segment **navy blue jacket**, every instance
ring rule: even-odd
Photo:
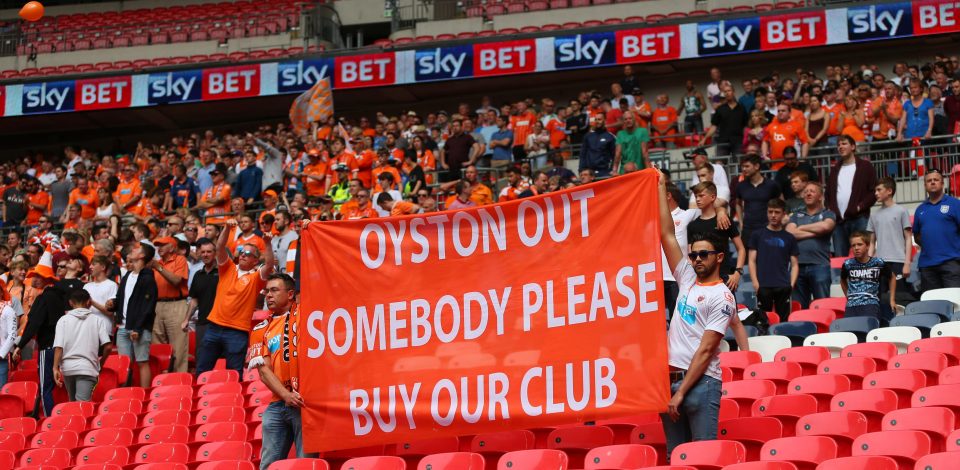
[[[246,201],[251,199],[255,200],[259,200],[262,190],[263,170],[255,166],[248,166],[240,172],[237,178],[237,187],[239,195]]]
[[[598,172],[609,172],[612,167],[616,146],[616,137],[605,129],[599,131],[592,129],[584,138],[582,143],[579,167],[580,171],[588,168]]]

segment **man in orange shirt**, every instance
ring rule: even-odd
[[[29,226],[37,225],[42,215],[46,212],[51,200],[49,194],[39,188],[38,181],[33,178],[28,178],[25,183],[25,189],[27,201],[27,212],[25,220],[25,224]]]
[[[645,101],[643,93],[639,88],[635,88],[631,91],[634,98],[634,103],[632,110],[637,118],[637,127],[644,128],[648,128],[652,115],[651,105]]]
[[[384,192],[380,194],[377,202],[381,209],[389,212],[391,217],[394,216],[406,215],[419,213],[420,207],[413,203],[400,200],[396,200],[391,196],[389,192]]]
[[[255,230],[256,224],[252,216],[245,214],[237,217],[238,224],[237,229],[232,231],[232,237],[228,242],[227,247],[231,256],[235,258],[242,247],[249,244],[256,246],[261,253],[265,250],[265,243],[262,237],[258,236]]]
[[[136,174],[136,168],[132,163],[124,167],[120,181],[116,191],[113,195],[114,201],[119,205],[123,212],[127,211],[139,202],[143,194],[139,179]]]
[[[174,371],[179,372],[188,372],[188,336],[180,326],[182,319],[186,316],[187,304],[186,297],[187,291],[188,267],[186,258],[177,253],[177,241],[173,237],[167,236],[153,240],[161,259],[152,261],[150,265],[154,270],[157,287],[157,295],[156,314],[152,329],[152,344],[171,344],[174,357]]]
[[[841,132],[839,123],[842,118],[842,114],[846,111],[843,101],[838,99],[838,91],[827,87],[824,91],[824,101],[823,108],[827,116],[828,124],[827,134],[828,140],[828,145],[832,147],[836,146],[838,137]]]
[[[231,194],[231,186],[225,182],[227,168],[225,164],[221,162],[216,164],[214,169],[209,172],[213,182],[211,187],[205,191],[201,197],[201,201],[196,205],[197,209],[206,210],[206,223],[219,224],[225,221],[225,214],[230,210]]]
[[[330,182],[331,176],[329,162],[318,150],[312,149],[309,153],[309,164],[305,166],[300,174],[300,178],[305,184],[306,193],[308,197],[318,197],[326,194]]]
[[[377,159],[377,155],[373,148],[373,139],[368,136],[364,136],[355,146],[355,157],[357,164],[357,178],[363,183],[364,187],[369,188],[375,178],[372,173],[373,167]]]
[[[872,100],[870,113],[874,118],[874,123],[872,127],[873,140],[888,140],[896,137],[896,133],[900,119],[903,117],[903,103],[901,97],[901,89],[894,83],[889,81],[884,84],[884,94]]]
[[[351,200],[349,204],[344,204],[341,208],[342,220],[352,220],[368,218],[377,218],[378,214],[370,203],[370,191],[364,188],[360,188],[357,192],[354,200]]]
[[[374,188],[374,192],[380,192],[385,190],[379,182],[381,173],[387,172],[392,174],[394,183],[402,180],[399,170],[394,166],[390,152],[386,149],[381,148],[378,152],[378,160],[372,171],[373,178],[376,182]]]
[[[521,161],[526,155],[524,148],[527,138],[532,131],[533,124],[537,119],[536,114],[531,110],[529,110],[525,101],[521,101],[516,104],[517,114],[510,117],[510,129],[513,131],[514,137],[513,153],[515,161]]]
[[[767,127],[761,151],[764,156],[774,161],[771,167],[776,170],[783,166],[783,150],[788,147],[793,147],[799,143],[801,158],[806,158],[809,150],[808,139],[803,124],[791,119],[791,108],[787,103],[782,102],[777,106],[777,116]]]
[[[668,105],[669,99],[667,94],[660,94],[656,98],[657,107],[652,113],[650,130],[652,137],[657,137],[668,136],[676,134],[678,126],[677,122],[678,118],[678,114],[676,108]],[[673,144],[675,139],[659,139],[659,142]]]
[[[209,324],[201,345],[197,345],[197,355],[196,372],[198,376],[204,372],[212,370],[217,360],[222,357],[226,359],[228,369],[237,370],[242,376],[245,354],[248,346],[252,319],[259,293],[265,286],[267,278],[274,272],[275,261],[271,242],[272,234],[264,234],[266,248],[263,253],[263,262],[260,266],[260,253],[256,245],[245,245],[240,252],[237,264],[232,262],[227,251],[227,243],[230,230],[222,230],[217,241],[217,258],[219,277],[216,296],[213,307],[207,318]],[[226,224],[231,230],[237,226],[236,219],[229,219]]]
[[[333,138],[331,145],[331,152],[334,156],[331,160],[331,167],[335,167],[338,165],[345,165],[350,172],[350,178],[357,178],[359,173],[359,169],[357,157],[353,151],[346,149],[344,138],[338,136]]]
[[[77,187],[71,191],[69,198],[68,205],[78,204],[81,208],[80,218],[84,219],[93,219],[96,215],[96,210],[99,204],[99,198],[95,189],[91,189],[87,178],[80,176],[77,180]]]

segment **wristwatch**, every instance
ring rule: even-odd
[[[742,277],[743,273],[743,269],[741,268],[737,268],[736,267],[735,272],[741,275]]]

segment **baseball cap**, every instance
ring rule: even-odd
[[[227,167],[225,163],[219,162],[220,163],[216,163],[215,168],[209,173],[214,174],[221,174],[225,175],[227,172]]]
[[[347,165],[340,163],[337,164],[333,166],[333,170],[338,172],[345,171],[349,171],[349,167]]]
[[[631,93],[633,94],[631,95],[643,95],[643,93],[641,89],[639,88],[633,88]]]
[[[702,147],[698,147],[691,150],[690,155],[693,156],[708,156],[708,153],[706,149]]]
[[[168,236],[164,236],[166,237],[160,237],[156,239],[153,240],[154,245],[175,244],[176,242],[177,241],[173,238],[175,237]]]
[[[267,190],[266,190],[261,194],[265,197],[274,197],[274,198],[278,197],[277,193],[273,190],[269,189]]]

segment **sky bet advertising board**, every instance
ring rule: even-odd
[[[617,64],[646,63],[885,40],[960,32],[960,1],[922,0],[913,2],[882,3],[827,9],[778,10],[759,16],[662,25],[633,25],[607,26],[607,31],[573,34],[557,31],[557,35],[440,46],[218,67],[102,77],[0,85],[0,113],[3,117],[162,105],[301,93],[322,78],[329,78],[334,89],[342,89],[400,85],[611,66]]]

